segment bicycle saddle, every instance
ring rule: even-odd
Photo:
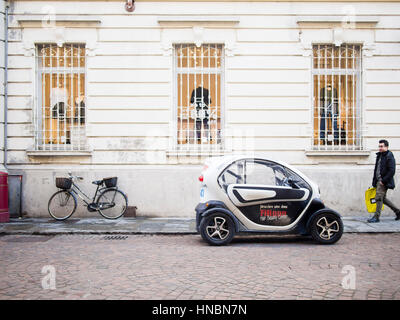
[[[101,185],[103,182],[103,180],[95,180],[97,181],[92,181],[93,184],[97,185]]]

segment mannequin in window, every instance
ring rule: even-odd
[[[327,87],[321,88],[320,93],[320,137],[322,140],[323,144],[325,144],[325,140],[328,124],[329,119],[333,125],[332,131],[334,138],[335,144],[337,144],[339,140],[338,119],[338,100],[337,89],[333,88],[331,84],[327,84]]]
[[[83,95],[79,95],[81,96],[76,97],[75,102],[74,121],[76,123],[81,124],[81,125],[85,123],[85,98]]]
[[[52,124],[52,131],[53,143],[64,143],[63,136],[64,138],[64,129],[65,131],[65,143],[70,144],[70,132],[68,124],[69,120],[67,116],[68,100],[68,94],[66,88],[64,88],[62,83],[59,83],[57,87],[52,88],[50,96]],[[56,133],[58,129],[58,134]]]
[[[207,136],[208,136],[209,122],[209,110],[208,108],[211,103],[211,98],[209,94],[209,90],[200,86],[192,91],[191,96],[190,102],[195,105],[196,110],[195,115],[195,123],[197,142],[201,142],[202,130],[202,125]]]
[[[52,118],[55,119],[63,119],[65,115],[65,106],[67,105],[68,101],[68,96],[67,89],[63,88],[62,84],[59,84],[58,87],[52,88],[51,91],[51,95],[50,99],[52,108]]]

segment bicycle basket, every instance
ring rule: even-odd
[[[71,178],[57,177],[56,178],[56,187],[60,189],[70,189],[72,185],[72,180]]]
[[[119,178],[115,177],[110,177],[108,178],[104,178],[103,180],[105,184],[105,185],[107,188],[116,187],[117,183],[117,179]]]

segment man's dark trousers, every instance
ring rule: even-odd
[[[396,213],[396,215],[399,213],[399,209],[388,199],[387,200],[386,195],[388,188],[383,185],[379,183],[378,183],[376,191],[376,195],[375,199],[377,205],[375,215],[378,219],[380,217],[383,204],[385,204],[386,205]]]

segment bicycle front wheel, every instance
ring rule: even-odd
[[[50,199],[48,203],[48,211],[51,217],[57,220],[64,220],[68,218],[75,212],[77,205],[77,201],[75,197],[72,193],[67,190],[62,190],[55,193]]]
[[[97,209],[102,216],[108,219],[116,219],[122,216],[125,212],[127,208],[128,203],[126,195],[122,192],[116,189],[108,189],[103,192],[97,199]]]

